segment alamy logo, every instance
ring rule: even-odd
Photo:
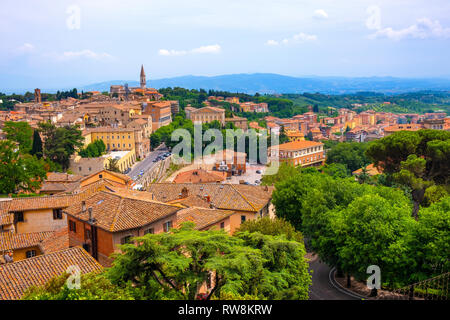
[[[78,265],[72,265],[67,268],[66,272],[70,274],[69,278],[66,280],[66,284],[69,289],[80,289],[81,287],[81,271]]]
[[[66,25],[69,30],[73,30],[80,29],[81,25],[81,8],[76,5],[72,5],[67,8],[66,12],[69,16],[66,20]]]
[[[368,277],[367,282],[367,287],[370,289],[380,289],[381,285],[381,274],[380,267],[376,265],[369,265],[366,271],[367,274],[372,274]]]

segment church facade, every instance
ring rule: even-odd
[[[128,87],[128,84],[122,85],[111,85],[110,90],[110,97],[117,98],[121,101],[129,101],[129,100],[145,102],[152,101],[158,101],[164,96],[155,89],[153,88],[147,88],[146,83],[146,75],[142,64],[140,75],[140,87]]]

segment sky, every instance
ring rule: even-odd
[[[183,0],[2,0],[0,15],[0,91],[13,88],[58,88],[84,85],[111,80],[138,80],[141,63],[145,68],[148,80],[187,75],[215,75],[241,73],[275,73],[293,76],[340,76],[357,77],[388,76],[414,78],[433,77],[450,77],[450,1],[445,0]]]

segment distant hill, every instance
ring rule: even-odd
[[[275,74],[269,74],[258,73],[254,74],[234,74],[206,77],[208,76],[193,76],[191,75],[171,78],[157,79],[148,81],[147,85],[154,88],[177,87],[175,86],[191,89],[209,89],[233,92],[237,92],[253,94],[257,92],[262,93],[293,93],[316,92],[328,94],[337,94],[352,93],[364,91],[387,93],[397,93],[418,91],[425,90],[442,90],[446,91],[450,90],[450,79],[437,78],[417,79],[386,77],[348,78],[350,77],[294,77]],[[108,91],[111,85],[128,83],[130,87],[139,85],[138,81],[115,80],[93,84],[77,88],[80,90],[87,91]]]

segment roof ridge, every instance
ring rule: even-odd
[[[17,261],[11,262],[13,263],[8,263],[0,265],[0,269],[3,266],[7,266],[13,264],[19,264],[24,263],[35,260],[41,258],[45,256],[49,256],[54,255],[63,251],[75,250],[76,249],[83,249],[81,250],[86,251],[80,246],[73,246],[75,247],[65,248],[64,249],[46,254],[43,254],[32,257],[25,259]]]
[[[114,228],[118,220],[118,217],[120,213],[120,210],[123,204],[124,200],[124,198],[120,196],[119,196],[121,200],[120,201],[119,205],[117,206],[116,211],[114,216],[113,221],[111,225],[110,230],[112,233],[114,230]]]
[[[250,200],[249,200],[234,187],[233,184],[229,184],[233,190],[235,190],[246,202],[250,204],[251,207],[256,211],[258,211],[258,209],[256,209],[256,208]]]

